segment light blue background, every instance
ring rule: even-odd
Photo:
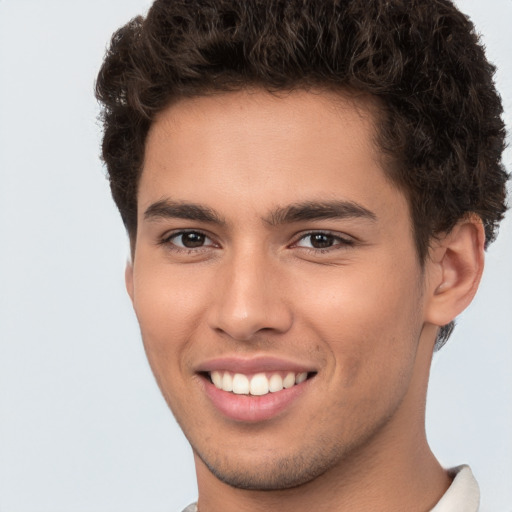
[[[100,134],[92,85],[110,35],[120,25],[149,6],[147,0],[0,0],[0,512],[174,512],[195,499],[196,489],[191,452],[158,391],[144,356],[136,322],[124,290],[123,271],[128,252],[126,237],[110,196],[99,157]],[[469,462],[481,485],[484,512],[512,512],[512,271],[512,221],[507,218],[498,239],[488,252],[486,273],[477,299],[461,319],[449,344],[434,358],[428,405],[428,435],[435,453],[446,467]],[[512,0],[460,0],[460,7],[471,15],[485,41],[490,59],[498,65],[497,82],[505,103],[508,128],[512,127]],[[510,149],[504,158],[508,169],[512,169]]]

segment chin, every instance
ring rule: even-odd
[[[249,456],[241,458],[238,453],[231,457],[225,455],[221,456],[201,453],[194,449],[195,455],[217,479],[232,487],[247,490],[273,491],[289,489],[304,485],[316,479],[334,467],[339,459],[339,454],[331,453],[326,453],[326,450],[316,450],[310,454],[306,449],[299,454],[285,456],[283,455],[262,457],[259,455],[257,461]]]

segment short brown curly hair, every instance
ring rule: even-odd
[[[376,98],[380,108],[377,143],[393,164],[385,170],[393,182],[405,192],[410,205],[418,256],[424,262],[431,237],[448,230],[471,211],[482,219],[488,244],[495,238],[497,227],[505,212],[507,174],[501,162],[505,136],[501,102],[493,82],[494,66],[488,62],[472,23],[448,0],[156,0],[145,18],[136,17],[115,33],[97,79],[96,94],[101,103],[104,128],[102,154],[107,167],[112,193],[130,237],[134,241],[137,224],[137,187],[143,162],[146,136],[154,117],[176,99],[257,86],[273,91],[319,88],[360,91]],[[440,338],[448,337],[451,326],[445,326]]]

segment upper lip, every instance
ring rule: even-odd
[[[261,356],[249,358],[245,358],[237,356],[227,356],[211,359],[203,362],[198,365],[196,369],[197,372],[228,371],[235,373],[251,374],[260,372],[285,371],[298,373],[307,372],[309,373],[317,371],[313,365],[306,364],[289,359],[273,357],[274,356]]]

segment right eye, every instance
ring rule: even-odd
[[[165,244],[170,244],[180,250],[191,250],[215,245],[213,241],[203,233],[198,231],[180,231],[167,236],[162,242]]]

